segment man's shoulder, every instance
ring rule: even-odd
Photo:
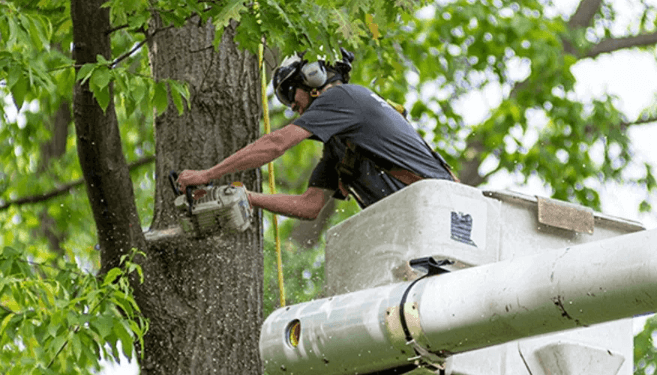
[[[375,93],[366,87],[354,84],[341,84],[330,88],[319,97],[322,98],[321,105],[336,106],[342,108],[361,108],[370,105],[377,103],[371,99],[377,99],[378,97]]]
[[[327,96],[341,95],[346,93],[352,96],[366,95],[368,96],[373,92],[366,87],[355,84],[341,84],[332,87],[325,92],[325,94],[329,94]]]

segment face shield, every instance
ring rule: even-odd
[[[298,74],[303,63],[302,59],[296,54],[285,59],[278,68],[274,71],[273,78],[273,85],[277,99],[283,104],[290,107],[294,101],[294,98],[296,90],[295,79]]]

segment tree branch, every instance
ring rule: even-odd
[[[602,0],[581,0],[574,14],[570,18],[568,22],[568,29],[572,31],[585,28],[591,25],[596,13],[599,11],[602,4]],[[580,56],[581,55],[577,49],[568,38],[562,38],[563,47],[566,53],[576,56]]]
[[[575,29],[579,28],[588,27],[591,23],[595,15],[599,10],[602,4],[602,0],[582,0],[579,4],[574,14],[570,18],[568,23],[569,29]]]
[[[160,32],[174,27],[175,26],[166,26],[168,27],[160,28],[156,29],[153,33],[147,35],[144,40],[140,42],[134,47],[129,51],[125,53],[117,58],[110,64],[110,68],[113,68],[121,62],[130,56],[138,50],[145,44],[153,38],[156,34]]]
[[[599,55],[633,47],[649,46],[657,44],[657,32],[652,33],[619,38],[610,38],[604,39],[588,50],[583,56],[566,40],[563,41],[565,51],[576,56],[583,57],[593,58]],[[588,27],[591,25],[593,19],[602,5],[602,0],[582,0],[568,22],[568,26],[570,30],[575,30]]]
[[[19,198],[0,205],[0,211],[6,210],[11,206],[17,205],[17,206],[34,203],[42,202],[56,197],[65,194],[71,189],[83,184],[85,179],[77,179],[51,191],[41,194]],[[151,163],[156,159],[153,155],[149,155],[135,161],[128,165],[129,170]]]
[[[634,36],[619,38],[612,38],[606,39],[597,44],[586,53],[586,57],[590,57],[592,58],[604,53],[608,53],[627,48],[649,46],[657,44],[657,32],[647,34],[643,34]]]
[[[129,24],[124,24],[110,29],[105,32],[106,35],[108,35],[116,31],[124,29],[129,27]]]
[[[125,53],[117,58],[111,63],[110,68],[114,68],[117,65],[122,61],[130,56],[135,52],[141,48],[145,43],[147,43],[150,38],[150,36],[140,42],[133,48],[129,51]],[[156,30],[157,31],[151,35],[154,35],[158,31]]]
[[[640,117],[636,120],[632,122],[625,122],[621,123],[621,127],[622,129],[626,129],[628,127],[638,125],[643,125],[655,123],[657,122],[657,115],[648,116],[646,115],[647,116],[642,116]]]

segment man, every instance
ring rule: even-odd
[[[345,200],[349,194],[364,208],[418,180],[428,178],[455,180],[447,164],[440,155],[432,151],[401,114],[373,92],[361,86],[348,84],[353,54],[341,48],[343,60],[330,65],[322,61],[309,63],[298,56],[288,58],[274,71],[273,83],[277,99],[301,115],[291,124],[264,136],[243,148],[208,170],[196,171],[186,170],[181,173],[178,180],[184,192],[185,186],[205,184],[226,174],[262,166],[282,155],[286,151],[307,138],[324,142],[323,156],[313,171],[307,191],[300,195],[268,195],[250,192],[249,199],[253,206],[284,215],[305,219],[315,219],[326,203],[324,190],[334,191],[334,197]]]

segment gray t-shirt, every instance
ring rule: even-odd
[[[322,158],[314,170],[308,186],[332,190],[338,189],[338,176],[336,167],[345,155],[345,145],[349,142],[363,149],[372,158],[364,159],[356,169],[358,173],[349,185],[358,196],[359,203],[365,207],[401,189],[406,185],[377,168],[370,159],[377,160],[378,166],[385,162],[387,169],[391,165],[414,172],[422,177],[451,180],[452,178],[439,159],[439,155],[433,153],[403,116],[377,95],[367,88],[358,85],[344,84],[329,89],[313,101],[307,110],[292,123],[307,130],[313,134],[312,139],[319,140],[325,144]],[[337,191],[335,197],[346,198]]]

